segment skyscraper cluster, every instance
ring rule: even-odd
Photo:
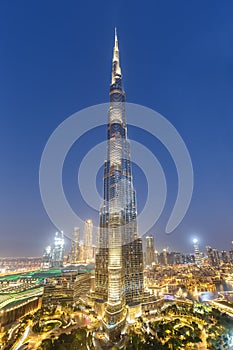
[[[93,222],[91,219],[87,219],[84,224],[84,228],[83,239],[81,239],[80,233],[80,229],[76,227],[74,230],[73,236],[71,242],[71,248],[69,256],[69,262],[72,264],[76,264],[81,262],[84,263],[89,263],[94,261],[95,257],[95,247],[93,244]]]
[[[87,219],[84,224],[84,229],[83,240],[81,240],[80,233],[80,228],[76,227],[74,229],[73,236],[72,236],[70,249],[68,257],[68,261],[70,264],[87,263],[93,262],[95,258],[95,247],[93,244],[93,223],[91,219]],[[43,269],[54,268],[58,268],[63,266],[64,258],[64,237],[63,232],[56,232],[54,238],[53,243],[45,248],[43,254],[43,260],[42,265]]]
[[[42,268],[46,269],[49,268],[59,268],[63,266],[64,254],[64,237],[63,232],[56,232],[54,238],[52,245],[45,248],[43,255]]]

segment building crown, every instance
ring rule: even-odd
[[[119,53],[119,49],[117,33],[117,29],[115,27],[115,43],[113,51],[112,69],[112,84],[116,83],[116,79],[122,78],[121,77],[121,71],[120,64]]]

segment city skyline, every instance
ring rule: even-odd
[[[232,203],[232,163],[230,159],[232,144],[232,130],[230,93],[232,89],[232,67],[229,62],[232,52],[228,40],[232,33],[229,14],[233,5],[220,6],[216,3],[211,9],[204,3],[200,14],[195,6],[182,4],[184,15],[179,14],[179,6],[170,5],[174,10],[172,15],[167,13],[162,2],[158,2],[157,7],[151,7],[157,20],[148,24],[143,21],[139,29],[135,24],[140,13],[139,8],[130,9],[135,15],[126,28],[126,21],[129,10],[122,16],[118,15],[102,24],[91,16],[88,30],[82,38],[81,27],[85,24],[74,16],[81,18],[76,5],[72,3],[75,13],[69,23],[70,10],[63,11],[59,6],[55,9],[54,30],[48,26],[53,5],[48,5],[47,12],[43,13],[43,5],[38,8],[38,18],[44,18],[46,32],[40,29],[40,21],[33,23],[34,13],[30,5],[24,12],[19,5],[1,4],[1,12],[3,27],[10,30],[3,38],[3,55],[0,63],[3,73],[1,92],[3,97],[1,108],[3,123],[2,151],[4,151],[1,179],[3,187],[0,237],[1,241],[0,256],[19,255],[41,255],[44,247],[56,230],[44,211],[39,194],[38,175],[40,157],[47,139],[60,122],[76,111],[93,104],[106,101],[108,97],[106,93],[110,74],[110,46],[113,27],[117,25],[121,38],[124,81],[128,100],[151,107],[166,116],[182,135],[190,152],[194,168],[195,188],[190,208],[182,223],[171,236],[164,235],[164,218],[147,234],[154,235],[158,251],[170,246],[172,250],[192,251],[192,239],[197,236],[201,250],[208,245],[223,250],[231,249],[233,219],[231,215]],[[150,136],[133,128],[129,128],[129,138],[140,140],[146,136],[146,142],[160,159],[166,173],[170,190],[165,215],[169,214],[176,191],[176,174],[173,166],[159,144],[152,140]],[[74,192],[76,169],[83,153],[78,154],[81,146],[88,150],[86,139],[74,147],[65,165],[64,180],[68,197],[75,209],[80,195]],[[144,191],[146,186],[143,181],[141,190],[139,185],[143,177],[139,170],[134,168],[139,212],[145,202]],[[85,207],[82,212],[83,218],[90,218],[97,223],[97,215]],[[105,129],[93,133],[93,143],[105,138]],[[90,87],[93,82],[100,85],[94,95],[90,93]],[[176,25],[180,37],[172,35],[172,25]],[[101,3],[97,12],[101,18],[104,7]],[[101,173],[98,182],[101,193]],[[111,12],[111,5],[107,5],[107,11]],[[82,8],[83,12],[87,13],[87,8]],[[198,17],[198,30],[195,22]],[[22,24],[20,15],[25,19]],[[185,25],[186,32],[181,31]],[[63,25],[58,27],[60,20]],[[148,14],[149,10],[143,9]]]

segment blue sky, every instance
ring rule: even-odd
[[[129,1],[125,2],[93,1],[11,1],[3,0],[0,4],[0,75],[1,153],[0,255],[40,255],[43,248],[50,241],[55,228],[48,218],[40,199],[38,173],[41,154],[48,138],[55,128],[70,115],[83,108],[108,101],[114,26],[118,26],[122,69],[127,101],[144,105],[154,109],[163,115],[176,127],[188,147],[194,167],[195,185],[192,202],[184,220],[171,236],[164,235],[164,222],[175,198],[176,184],[176,174],[173,166],[158,144],[142,133],[133,129],[129,130],[129,136],[150,145],[153,151],[160,159],[167,177],[169,194],[164,218],[152,229],[158,250],[168,246],[171,250],[192,251],[191,241],[194,236],[198,237],[202,248],[208,245],[222,249],[230,249],[232,237],[233,217],[233,164],[232,160],[233,132],[233,104],[232,100],[233,82],[233,3],[229,1],[176,1],[158,0],[149,2]],[[69,156],[65,167],[67,196],[75,207],[76,198],[71,194],[77,164],[80,144]],[[135,185],[138,195],[139,209],[145,198],[144,194],[145,182],[141,189],[137,187],[143,175],[135,169]],[[92,136],[93,143],[105,138],[105,130],[101,130]],[[83,215],[89,217],[93,213],[84,208]]]

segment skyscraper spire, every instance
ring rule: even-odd
[[[117,29],[115,26],[115,47],[118,47],[118,42],[117,33]]]
[[[118,43],[117,30],[115,26],[115,42],[113,52],[112,69],[112,84],[116,83],[117,79],[121,78],[121,70],[120,66],[119,51]]]

